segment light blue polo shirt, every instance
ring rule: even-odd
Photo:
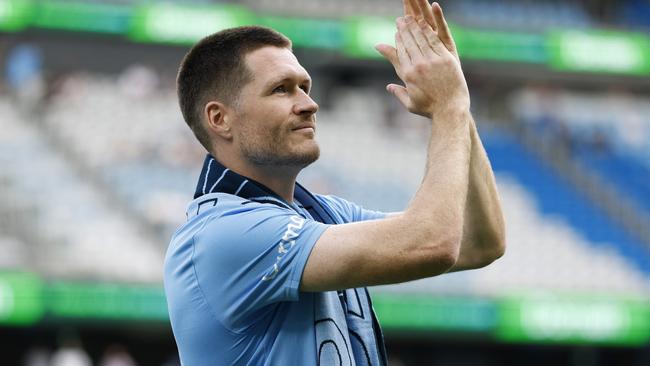
[[[225,365],[383,365],[383,341],[373,326],[373,311],[368,293],[365,288],[313,293],[299,291],[301,277],[311,250],[328,225],[314,220],[308,211],[296,201],[291,206],[274,195],[258,195],[257,183],[248,180],[221,166],[213,172],[203,170],[202,177],[216,174],[215,183],[202,184],[210,189],[191,202],[187,211],[188,221],[174,233],[165,258],[164,282],[172,328],[177,343],[182,364],[186,366]],[[332,196],[313,195],[338,224],[383,218],[385,214],[364,209],[343,199]],[[230,193],[221,192],[218,186],[223,181],[239,189]],[[241,194],[244,189],[249,193],[241,197],[232,193]]]

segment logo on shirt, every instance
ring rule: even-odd
[[[284,256],[295,244],[295,240],[304,226],[305,219],[299,216],[295,215],[290,217],[290,221],[287,226],[283,236],[278,246],[278,256],[276,257],[276,261],[270,273],[266,275],[261,279],[264,281],[269,281],[276,277],[279,271],[279,264]]]

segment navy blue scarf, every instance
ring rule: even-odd
[[[195,199],[210,193],[226,193],[238,196],[251,201],[274,204],[286,208],[294,210],[286,201],[267,187],[260,183],[240,175],[222,165],[214,158],[208,154],[205,159],[194,196]],[[296,182],[294,190],[294,202],[307,210],[314,220],[327,224],[341,224],[308,190]],[[383,336],[373,310],[371,311],[374,331],[380,354],[386,364],[386,354]]]
[[[248,178],[244,177],[225,167],[210,155],[207,155],[204,161],[203,168],[198,181],[194,196],[195,200],[205,194],[218,192],[232,194],[247,199],[259,202],[270,203],[294,210],[286,201],[267,187],[260,183]],[[294,201],[306,209],[314,219],[320,222],[328,224],[339,224],[342,222],[337,222],[333,215],[318,202],[311,192],[297,182],[294,189]]]

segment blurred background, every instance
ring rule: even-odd
[[[179,365],[162,289],[162,260],[172,232],[185,220],[185,205],[191,200],[204,153],[183,121],[175,97],[175,73],[181,58],[195,40],[226,27],[257,23],[275,28],[292,38],[297,56],[314,78],[314,97],[320,105],[317,134],[323,157],[298,178],[315,192],[339,195],[374,210],[403,210],[422,178],[429,122],[406,112],[383,88],[396,80],[393,69],[372,48],[378,42],[392,43],[395,17],[402,13],[399,0],[132,1],[0,0],[0,365],[79,366]],[[414,365],[650,365],[650,0],[456,0],[440,1],[451,24],[471,92],[473,114],[494,169],[506,218],[508,250],[504,257],[487,268],[398,285],[373,288],[375,308],[386,335],[391,366]]]

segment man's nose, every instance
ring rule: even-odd
[[[304,114],[314,114],[318,111],[319,107],[317,103],[305,92],[301,90],[300,95],[298,100],[294,106],[294,113],[299,115]]]

